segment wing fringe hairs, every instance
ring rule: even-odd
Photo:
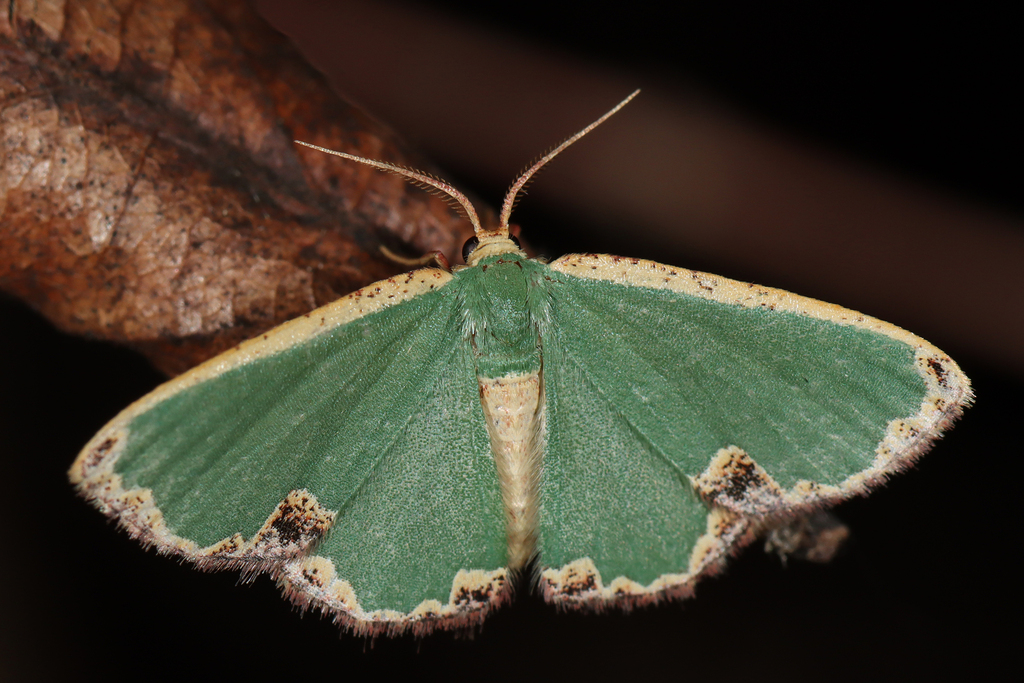
[[[475,228],[463,269],[426,268],[377,282],[249,341],[166,383],[121,412],[82,450],[68,474],[80,493],[142,544],[207,570],[240,569],[245,580],[266,572],[300,610],[320,610],[343,628],[368,637],[477,627],[491,610],[510,600],[515,581],[538,583],[546,600],[561,609],[625,609],[693,595],[694,585],[755,539],[871,489],[915,463],[974,399],[969,380],[953,361],[930,343],[895,326],[846,309],[777,290],[638,259],[592,254],[568,255],[548,264],[528,258],[509,234],[508,220],[517,196],[540,167],[628,102],[635,94],[547,154],[517,179],[505,199],[498,229],[484,231],[469,200],[445,182],[426,174],[302,144],[400,175],[445,193],[462,206]]]
[[[302,609],[319,609],[343,627],[361,635],[394,635],[408,631],[422,635],[434,629],[474,627],[511,596],[509,571],[460,571],[454,578],[449,602],[426,600],[408,613],[394,610],[363,610],[350,584],[336,575],[332,561],[315,555],[317,541],[331,527],[336,513],[321,506],[315,495],[304,489],[293,490],[279,503],[256,534],[247,540],[237,533],[204,548],[169,531],[149,489],[127,488],[113,468],[127,440],[126,426],[132,416],[198,382],[273,353],[281,339],[289,339],[314,324],[325,331],[391,305],[398,299],[445,285],[452,275],[433,269],[426,269],[370,286],[237,348],[233,359],[218,358],[168,383],[130,408],[88,444],[72,470],[72,479],[84,496],[145,546],[190,561],[203,570],[239,569],[248,576],[266,572],[276,579],[287,597]],[[606,585],[593,561],[586,557],[539,573],[544,598],[561,608],[622,609],[690,596],[698,579],[719,572],[727,559],[773,525],[867,492],[890,476],[911,466],[968,405],[973,395],[958,368],[934,347],[902,330],[850,311],[765,288],[630,258],[628,275],[644,285],[686,290],[736,306],[777,310],[788,307],[805,316],[810,314],[900,337],[915,345],[916,369],[927,387],[918,416],[891,420],[870,467],[831,487],[803,480],[787,490],[781,486],[741,448],[721,448],[691,484],[709,506],[706,530],[697,543],[685,572],[662,575],[646,586],[619,575]],[[585,276],[613,280],[621,259],[599,255],[566,256],[550,265],[556,271],[574,272],[582,266]]]

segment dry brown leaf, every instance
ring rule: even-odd
[[[293,137],[359,155],[420,167],[428,166],[404,147],[392,131],[331,93],[324,80],[244,3],[237,0],[198,1],[42,0],[12,3],[12,12],[0,15],[0,99],[2,103],[3,161],[0,170],[0,289],[27,302],[62,330],[129,344],[143,351],[157,367],[171,375],[266,329],[372,281],[404,269],[379,255],[380,243],[415,254],[437,249],[452,255],[472,230],[440,200],[383,173],[294,146]]]

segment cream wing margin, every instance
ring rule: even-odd
[[[969,380],[954,361],[929,342],[894,325],[845,308],[787,292],[640,259],[596,254],[571,254],[548,264],[553,270],[577,277],[653,289],[664,289],[745,308],[767,308],[869,330],[904,343],[915,349],[915,367],[925,384],[925,394],[918,414],[891,421],[869,467],[833,487],[800,480],[790,491],[783,490],[765,474],[755,487],[744,486],[744,496],[736,501],[717,496],[716,482],[728,490],[728,477],[717,471],[730,469],[726,465],[739,457],[763,474],[754,457],[732,446],[710,455],[708,470],[690,480],[705,499],[712,498],[708,516],[708,530],[694,549],[687,572],[663,575],[646,587],[619,576],[606,585],[590,558],[581,558],[558,569],[546,569],[541,576],[545,599],[562,607],[600,609],[616,605],[624,607],[691,595],[693,584],[703,575],[715,573],[727,557],[754,539],[759,531],[759,522],[776,511],[810,509],[869,491],[894,473],[910,467],[974,399]]]
[[[963,406],[969,404],[973,398],[969,380],[956,363],[931,343],[897,326],[843,307],[773,288],[737,281],[714,275],[666,265],[647,260],[600,254],[570,254],[551,262],[548,267],[559,272],[582,278],[607,281],[628,286],[665,289],[722,303],[749,308],[765,308],[873,331],[909,345],[917,350],[917,356],[935,360],[922,369],[922,374],[931,374],[944,391],[945,397],[955,405]]]
[[[916,461],[973,400],[974,396],[969,379],[949,356],[929,342],[897,326],[845,308],[788,292],[640,259],[596,254],[575,254],[565,256],[548,265],[553,270],[577,277],[607,281],[629,286],[668,290],[744,308],[764,308],[872,331],[908,345],[915,350],[915,369],[925,383],[925,395],[917,414],[890,422],[885,438],[879,445],[876,461],[867,470],[851,477],[834,491],[802,483],[795,487],[795,499],[788,502],[819,503],[838,494],[862,493],[882,480],[888,474],[905,468]]]
[[[72,484],[80,484],[99,463],[86,462],[109,435],[128,425],[134,418],[181,391],[258,359],[270,356],[341,326],[442,287],[453,279],[452,273],[436,268],[423,268],[368,285],[311,312],[285,323],[218,355],[165,383],[127,407],[112,420],[83,448],[69,471]]]

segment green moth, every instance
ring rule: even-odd
[[[156,389],[120,413],[86,445],[69,472],[79,492],[142,543],[205,568],[271,574],[294,604],[320,610],[359,634],[384,634],[472,626],[509,598],[515,581],[537,583],[548,601],[565,608],[627,607],[690,595],[699,579],[719,570],[731,554],[770,529],[869,490],[915,462],[972,401],[971,385],[954,361],[930,343],[895,326],[846,309],[777,290],[643,260],[577,253],[547,263],[528,258],[508,229],[515,198],[540,167],[622,107],[634,95],[552,151],[515,181],[504,202],[498,229],[484,230],[466,196],[432,176],[335,152],[441,190],[461,204],[477,232],[465,247],[467,267],[428,267],[372,284],[220,355]]]

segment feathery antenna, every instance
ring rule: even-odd
[[[472,224],[475,234],[479,238],[489,235],[488,239],[500,239],[506,242],[509,234],[509,220],[518,195],[540,169],[562,151],[598,126],[622,108],[640,92],[638,89],[598,119],[551,150],[520,175],[507,192],[501,211],[498,230],[487,234],[482,227],[475,209],[466,196],[448,183],[427,173],[385,162],[369,159],[296,140],[297,144],[329,154],[374,167],[403,177],[422,187],[433,188],[454,200],[459,204]]]
[[[479,219],[474,207],[465,195],[449,184],[442,180],[423,172],[384,162],[369,159],[346,153],[333,150],[298,140],[294,140],[297,144],[326,153],[368,165],[400,176],[410,180],[418,185],[431,187],[452,198],[459,203],[473,226],[475,234],[480,235],[483,231]]]
[[[594,122],[560,144],[542,157],[528,169],[512,184],[505,197],[500,216],[499,229],[507,234],[511,213],[516,202],[516,197],[540,168],[550,161],[562,151],[598,126],[622,108],[640,92],[639,88]]]

